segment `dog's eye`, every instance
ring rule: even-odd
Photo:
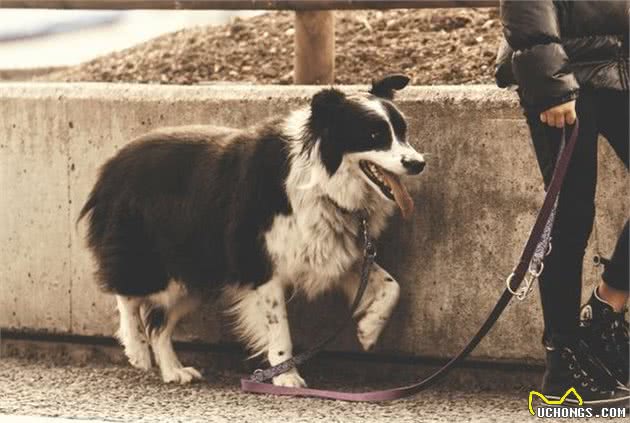
[[[380,138],[381,132],[379,131],[373,131],[370,135],[371,139],[375,141]]]

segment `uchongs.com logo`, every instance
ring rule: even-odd
[[[593,417],[616,418],[626,417],[626,408],[622,407],[611,407],[595,408],[583,406],[584,402],[581,396],[574,387],[570,387],[562,397],[549,399],[543,394],[537,391],[530,391],[528,401],[528,405],[530,413],[535,416],[541,418],[551,418],[555,419],[566,418],[589,418]],[[534,397],[538,397],[543,404],[534,407],[533,403]]]

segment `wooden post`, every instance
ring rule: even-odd
[[[334,11],[295,11],[295,46],[294,69],[294,84],[332,84],[334,80],[335,43],[334,24]]]

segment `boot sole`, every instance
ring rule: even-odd
[[[555,405],[545,404],[545,406],[560,407],[589,407],[597,409],[608,407],[623,407],[630,410],[630,395],[628,395],[623,397],[611,399],[593,400],[584,400],[582,405],[579,404],[577,400],[573,399],[566,398],[563,403],[559,405]],[[551,395],[547,395],[546,398],[552,401],[559,401],[562,397]]]

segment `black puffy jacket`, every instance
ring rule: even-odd
[[[553,1],[549,0],[529,1],[513,1],[501,0],[501,17],[505,39],[500,48],[497,57],[496,79],[499,87],[517,84],[523,106],[541,111],[576,98],[581,87],[606,88],[617,90],[628,90],[628,41],[630,1]]]

